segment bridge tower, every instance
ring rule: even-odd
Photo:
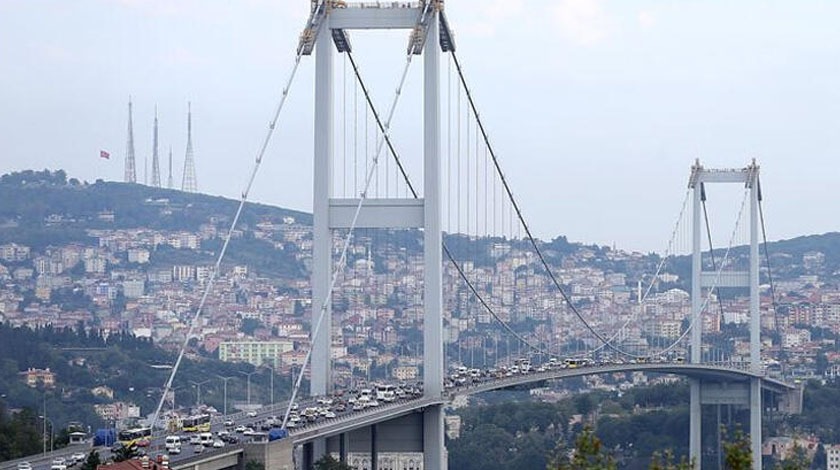
[[[690,363],[702,363],[702,327],[701,310],[704,302],[703,289],[717,287],[749,287],[750,371],[760,375],[762,368],[760,351],[759,274],[758,222],[759,212],[759,190],[758,185],[759,167],[754,160],[747,167],[740,169],[706,169],[697,160],[692,167],[689,188],[693,190],[692,243],[691,318],[695,319],[690,341]],[[749,190],[749,222],[750,242],[748,271],[703,271],[701,251],[702,204],[705,197],[705,187],[706,183],[741,183]],[[748,407],[750,415],[750,438],[754,470],[761,470],[761,442],[762,409],[761,378],[753,378],[747,383],[724,383],[695,379],[690,380],[690,455],[695,461],[696,469],[701,469],[702,445],[701,412],[703,405],[733,405]]]
[[[347,30],[407,29],[412,31],[408,54],[424,54],[423,103],[423,157],[424,185],[422,198],[365,198],[355,228],[422,228],[424,236],[424,357],[423,380],[425,397],[440,397],[443,391],[442,248],[441,204],[440,49],[454,48],[447,30],[441,33],[439,13],[443,7],[442,0],[426,0],[409,4],[384,3],[373,8],[351,3],[323,1],[313,2],[312,15],[298,47],[305,56],[315,50],[314,199],[312,297],[312,322],[316,324],[321,311],[325,310],[318,337],[313,342],[310,390],[313,396],[331,392],[330,332],[332,328],[332,312],[329,304],[324,306],[332,273],[331,230],[351,228],[359,198],[336,198],[332,193],[335,164],[334,119],[334,50],[340,53],[352,52]],[[390,435],[401,434],[400,442],[423,452],[424,469],[437,470],[445,468],[443,409],[440,405],[426,407],[421,417],[393,423],[372,424],[361,439],[358,433],[317,441],[304,450],[304,469],[326,452],[339,448],[343,460],[348,449],[358,448],[351,440],[364,440],[371,455],[372,468],[376,468],[376,451],[385,452]]]

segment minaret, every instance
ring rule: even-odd
[[[168,181],[167,188],[169,189],[173,189],[173,184],[172,163],[172,150],[170,145],[169,149],[168,168]]]
[[[186,151],[182,183],[182,191],[194,193],[197,192],[197,183],[191,135],[191,103],[188,102],[188,120],[187,124],[188,130],[188,134]]]
[[[151,185],[154,187],[161,187],[160,174],[158,150],[158,124],[157,109],[155,106],[155,113],[153,137],[153,145],[152,168],[152,178]]]
[[[128,110],[128,120],[127,143],[125,159],[125,167],[124,182],[129,183],[136,183],[135,152],[133,134],[132,105],[131,97],[129,95]]]

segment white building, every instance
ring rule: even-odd
[[[825,446],[826,453],[827,457],[827,470],[840,470],[840,445],[834,444],[836,445],[829,445]]]

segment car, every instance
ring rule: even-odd
[[[247,414],[248,417],[255,417],[257,416],[257,412],[252,410],[253,411],[248,411]]]
[[[65,458],[61,457],[58,457],[52,460],[52,465],[59,465],[66,466],[67,464],[67,462]]]
[[[247,428],[243,425],[240,425],[236,427],[234,431],[237,433],[243,433],[245,432]]]
[[[24,462],[19,462],[17,465],[17,470],[32,470],[32,466],[30,462],[26,461],[22,461]]]
[[[200,444],[198,444],[193,446],[193,452],[196,453],[202,453],[204,449],[204,446]]]
[[[213,441],[212,447],[215,448],[220,448],[224,447],[224,443],[222,440],[218,439],[217,439]]]
[[[231,427],[235,426],[235,422],[232,420],[229,419],[224,421],[224,426],[227,427]]]
[[[323,418],[331,419],[336,417],[336,413],[332,411],[328,410],[323,416],[325,417]]]
[[[71,458],[77,463],[85,461],[87,457],[85,453],[81,452],[77,452],[73,454],[72,453]]]
[[[51,464],[50,470],[67,470],[67,466],[65,465],[61,465],[53,464],[52,466]]]
[[[173,446],[167,449],[167,450],[169,454],[180,454],[181,452],[181,447],[179,446]]]

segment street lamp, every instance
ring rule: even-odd
[[[227,382],[232,379],[236,377],[234,376],[224,376],[218,375],[216,376],[222,380],[223,380],[224,386],[224,399],[223,397],[224,402],[223,406],[224,410],[224,416],[227,417]]]
[[[183,390],[185,386],[180,386],[178,387],[172,387],[168,390],[171,394],[171,405],[173,413],[177,408],[176,407],[176,392],[179,390]]]
[[[47,422],[49,422],[50,426],[49,440],[50,444],[50,453],[53,449],[54,424],[51,419],[43,415],[40,415],[37,417],[43,420],[43,454],[46,454],[47,430]]]
[[[191,381],[190,382],[190,383],[197,387],[197,393],[196,406],[199,406],[201,402],[201,397],[200,393],[201,389],[201,385],[205,384],[211,381],[210,380],[210,379],[199,382]]]
[[[241,374],[245,375],[247,378],[247,404],[250,405],[251,403],[251,396],[250,377],[254,374],[258,372],[258,370],[254,370],[256,371],[249,372],[237,371]]]
[[[274,366],[268,363],[264,363],[262,367],[269,369],[270,373],[270,404],[274,404]]]

